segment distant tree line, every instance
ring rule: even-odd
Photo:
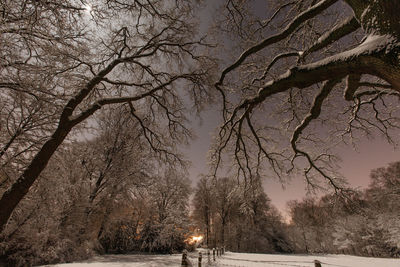
[[[193,218],[200,227],[205,236],[204,244],[209,247],[224,246],[229,250],[241,252],[292,253],[340,253],[354,255],[386,257],[400,257],[400,162],[395,162],[386,167],[376,169],[371,172],[371,183],[367,189],[360,191],[355,190],[349,192],[345,195],[327,194],[320,198],[312,197],[288,202],[290,222],[285,222],[280,214],[273,206],[264,191],[259,180],[248,183],[239,183],[235,180],[230,178],[211,179],[203,178],[198,182],[193,202],[194,210]]]
[[[301,201],[293,201],[289,203],[291,222],[288,227],[288,236],[296,252],[309,253],[342,253],[356,255],[392,257],[400,257],[400,162],[390,163],[387,167],[377,168],[371,172],[371,183],[367,189],[348,193],[345,198],[332,194],[325,195],[319,199],[313,198],[308,198]]]
[[[196,188],[193,203],[194,210],[193,215],[194,219],[200,227],[205,236],[204,244],[211,248],[225,246],[227,250],[242,252],[258,252],[262,253],[281,252],[287,253],[293,251],[285,231],[286,227],[278,210],[271,205],[270,200],[265,193],[260,180],[255,180],[248,183],[240,182],[229,177],[217,178],[210,178],[204,177],[199,180]]]

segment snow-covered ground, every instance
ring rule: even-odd
[[[221,259],[222,266],[230,266],[230,264],[234,266],[259,267],[263,266],[268,267],[273,266],[280,267],[285,266],[308,267],[314,267],[314,260],[320,260],[322,267],[331,267],[329,266],[338,267],[400,267],[400,259],[392,259],[372,258],[341,255],[323,255],[319,256],[307,255],[282,255],[260,254],[229,253],[228,253]]]
[[[209,266],[252,267],[306,267],[314,267],[314,260],[318,260],[322,263],[322,267],[400,267],[400,259],[393,259],[371,258],[351,256],[341,255],[279,255],[263,254],[234,253],[228,252],[220,258],[218,258],[216,263],[211,265],[207,264],[208,260],[206,256],[203,259],[204,267]],[[153,267],[179,267],[181,263],[181,254],[175,254],[173,255],[114,255],[98,256],[89,261],[81,263],[59,264],[50,266],[67,267],[136,267],[140,266]],[[188,256],[192,260],[193,266],[197,266],[197,253],[192,253]]]

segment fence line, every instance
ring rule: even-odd
[[[271,265],[275,265],[295,267],[309,267],[309,264],[314,264],[314,267],[330,266],[345,267],[349,266],[338,265],[321,262],[319,260],[309,261],[272,261],[254,260],[234,258],[226,258],[221,256],[225,254],[225,248],[213,248],[212,251],[213,251],[212,256],[210,250],[207,250],[207,253],[202,254],[200,251],[198,257],[192,254],[188,254],[185,249],[182,256],[182,267],[196,266],[200,267],[217,266],[247,267],[245,266],[247,265],[224,263],[220,260],[229,261],[235,261],[251,263],[255,264],[259,263]],[[193,263],[188,259],[190,258],[192,259]],[[298,265],[300,264],[308,264],[306,265]]]
[[[253,260],[255,261],[243,259],[238,259],[224,258],[225,261],[233,260],[234,261],[243,261],[249,264],[233,264],[219,263],[219,266],[238,266],[245,267],[252,263],[257,264],[263,264],[265,267],[267,263],[268,266],[274,266],[278,265],[281,266],[300,267],[309,267],[311,266],[307,264],[311,264],[315,262],[304,262],[284,261],[267,261]],[[299,265],[299,263],[305,263],[308,265]]]
[[[315,267],[317,267],[321,266],[322,267],[327,266],[346,267],[350,267],[348,266],[340,265],[327,263],[319,261],[320,260],[308,261],[282,261],[274,260],[276,261],[254,260],[245,259],[233,258],[222,258],[226,261],[232,260],[235,261],[241,261],[251,263],[259,263],[270,264],[286,266],[305,267],[309,267],[309,265],[298,265],[301,264],[314,264]],[[242,266],[246,267],[246,265],[241,265],[229,264],[219,263],[219,265],[236,266]]]
[[[250,264],[245,264],[246,263],[251,263],[258,264],[256,263],[267,264],[272,266],[281,265],[279,266],[302,267],[309,267],[309,264],[314,264],[314,267],[332,266],[343,267],[350,267],[348,266],[333,264],[322,262],[318,260],[310,261],[272,261],[254,260],[234,258],[226,258],[221,256],[225,253],[225,248],[212,248],[212,255],[210,249],[205,253],[199,252],[198,257],[192,254],[188,254],[185,250],[182,255],[182,267],[191,266],[205,267],[218,266],[246,267]],[[243,265],[235,263],[226,263],[226,261],[246,262]],[[306,265],[300,265],[302,264],[308,264]],[[223,260],[224,262],[220,262]]]

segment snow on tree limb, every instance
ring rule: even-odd
[[[305,50],[303,54],[302,53],[302,58],[304,58],[311,53],[315,52],[323,48],[345,36],[351,33],[360,28],[360,24],[354,16],[344,21],[343,23],[336,26],[331,30],[322,35],[312,46]]]
[[[229,66],[222,71],[220,78],[216,85],[222,85],[225,77],[228,73],[232,71],[242,64],[246,58],[253,54],[254,54],[268,46],[275,43],[279,42],[287,37],[298,28],[301,24],[310,19],[316,16],[325,10],[336,2],[338,0],[323,0],[301,13],[295,18],[286,26],[284,30],[277,34],[269,37],[263,40],[257,44],[245,50],[234,63]]]
[[[275,80],[269,81],[259,90],[257,95],[251,98],[246,99],[240,106],[242,108],[250,104],[253,105],[259,104],[271,95],[285,91],[292,87],[303,88],[308,87],[319,82],[331,79],[333,77],[339,77],[351,74],[369,74],[377,76],[385,80],[389,75],[385,75],[383,61],[374,56],[380,54],[386,50],[386,46],[390,44],[392,40],[387,40],[386,37],[377,37],[366,41],[354,49],[329,57],[313,63],[292,68]],[[397,82],[393,79],[387,81],[392,82],[392,86],[396,86]]]

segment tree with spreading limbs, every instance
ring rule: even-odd
[[[112,0],[91,2],[54,0],[48,1],[19,0],[2,2],[0,21],[0,85],[2,98],[17,99],[15,106],[9,108],[12,117],[16,117],[19,127],[14,127],[4,139],[0,156],[10,158],[7,154],[17,150],[21,139],[27,136],[31,139],[26,146],[31,148],[20,153],[25,160],[23,164],[13,163],[19,168],[9,180],[10,187],[4,190],[0,199],[0,229],[3,230],[16,207],[28,192],[60,145],[71,136],[71,131],[78,128],[105,105],[124,104],[130,111],[132,117],[138,122],[149,147],[165,162],[184,164],[183,160],[177,153],[176,144],[187,141],[192,134],[185,123],[187,115],[187,103],[190,99],[193,106],[199,108],[210,97],[205,89],[208,64],[204,64],[206,58],[199,55],[200,47],[207,46],[201,38],[196,39],[192,21],[195,2],[187,1],[116,1]],[[25,110],[18,107],[22,102]]]
[[[344,180],[338,172],[338,144],[354,145],[363,137],[381,135],[391,143],[396,143],[394,131],[400,127],[397,106],[400,90],[400,23],[397,15],[400,10],[400,5],[397,1],[383,0],[369,0],[269,1],[270,5],[264,12],[259,3],[231,0],[226,2],[226,15],[219,26],[237,41],[241,54],[230,64],[222,70],[214,86],[220,93],[223,105],[223,122],[218,134],[212,158],[217,171],[228,156],[234,160],[238,176],[248,179],[260,175],[261,170],[269,170],[281,179],[286,176],[301,172],[311,188],[333,188],[337,192],[342,192],[347,188]],[[277,10],[264,19],[271,6],[275,6]]]

